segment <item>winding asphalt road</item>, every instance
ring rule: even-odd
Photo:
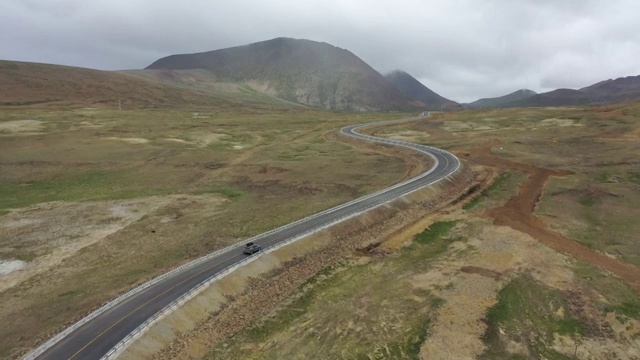
[[[157,312],[169,305],[188,291],[219,273],[229,266],[246,258],[242,253],[242,247],[237,245],[230,247],[216,256],[180,271],[119,302],[73,331],[35,358],[40,359],[100,359],[119,342]],[[434,159],[434,166],[424,173],[408,180],[377,192],[327,210],[255,237],[251,240],[262,246],[265,250],[302,234],[320,230],[439,181],[454,173],[460,167],[460,162],[453,154],[437,148],[390,139],[380,138],[362,134],[356,131],[360,128],[388,123],[412,121],[424,118],[429,113],[424,113],[421,117],[370,123],[345,127],[340,130],[342,134],[364,140],[409,148],[428,155]]]

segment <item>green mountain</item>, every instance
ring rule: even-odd
[[[387,79],[406,95],[423,103],[431,110],[440,110],[444,104],[455,103],[441,96],[428,88],[408,73],[400,70],[397,70],[390,73],[385,76]]]
[[[225,49],[193,54],[172,55],[155,61],[145,70],[189,70],[200,69],[208,71],[216,81],[246,85],[257,91],[283,99],[315,107],[336,110],[369,111],[412,110],[424,108],[422,104],[406,96],[376,71],[359,58],[347,50],[341,49],[326,43],[288,38],[277,38],[271,40]]]

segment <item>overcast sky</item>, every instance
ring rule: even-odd
[[[410,73],[431,89],[450,99],[466,102],[482,97],[499,96],[525,87],[540,92],[562,87],[579,88],[605,79],[640,74],[640,0],[449,0],[445,1],[305,0],[0,0],[0,59],[42,62],[95,68],[105,70],[142,68],[159,58],[170,54],[199,52],[246,44],[283,36],[323,41],[351,51],[382,73],[397,69]]]

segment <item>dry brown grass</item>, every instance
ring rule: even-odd
[[[125,108],[187,106],[199,106],[238,107],[238,103],[230,99],[191,90],[174,87],[119,73],[89,69],[45,64],[10,61],[0,61],[0,83],[4,84],[0,91],[0,106],[22,106],[26,105],[47,107],[56,106],[90,106],[118,108],[119,103]]]
[[[391,135],[395,133],[406,134],[408,130],[428,134],[428,141],[417,135],[414,140],[422,141],[454,151],[463,157],[473,159],[482,152],[504,161],[504,166],[493,164],[506,170],[510,168],[526,172],[526,166],[556,170],[571,171],[573,175],[562,177],[551,177],[536,208],[536,215],[545,221],[550,228],[593,249],[636,266],[640,266],[640,226],[636,219],[640,217],[640,160],[640,102],[628,104],[578,108],[508,109],[468,111],[457,113],[438,114],[427,122],[385,128],[382,132]],[[514,168],[513,163],[525,164],[522,169]]]
[[[394,183],[405,176],[405,165],[399,153],[383,149],[367,149],[328,140],[324,135],[346,124],[393,117],[389,115],[351,115],[299,110],[277,112],[256,110],[230,111],[213,110],[205,111],[116,111],[100,109],[46,110],[32,109],[5,109],[0,114],[1,128],[21,131],[0,131],[0,260],[21,259],[27,262],[22,271],[8,275],[5,289],[0,292],[0,322],[13,325],[0,328],[0,356],[11,357],[31,347],[63,326],[124,291],[183,262],[245,238]],[[24,119],[37,121],[38,127],[22,126]]]
[[[416,356],[415,341],[429,335],[421,350],[434,358],[465,357],[496,354],[528,356],[571,356],[577,343],[579,353],[613,354],[620,357],[636,355],[639,333],[637,293],[611,275],[553,251],[519,229],[491,224],[483,215],[486,209],[507,205],[532,168],[555,172],[570,171],[574,174],[549,180],[537,205],[534,198],[517,205],[534,213],[549,229],[632,265],[639,254],[636,222],[640,193],[637,188],[640,104],[618,106],[579,108],[484,110],[438,115],[424,122],[382,128],[383,134],[443,147],[473,161],[480,152],[495,159],[491,166],[516,170],[465,212],[455,211],[440,218],[445,221],[458,220],[457,226],[437,240],[440,248],[418,243],[404,249],[394,242],[395,253],[368,255],[321,274],[312,285],[304,288],[263,321],[212,352],[222,357],[263,358],[275,353],[293,358],[329,351],[338,358],[356,354]],[[286,114],[250,113],[184,113],[134,114],[121,121],[115,113],[69,122],[51,120],[43,113],[6,114],[5,121],[38,119],[47,135],[5,132],[7,151],[14,149],[15,160],[2,159],[5,189],[4,198],[20,206],[52,200],[104,199],[182,193],[192,196],[205,194],[228,199],[210,208],[215,213],[204,217],[197,202],[191,207],[171,207],[151,213],[118,233],[113,242],[125,250],[115,252],[110,239],[87,247],[74,257],[86,265],[106,253],[105,261],[95,268],[56,267],[57,274],[71,273],[57,284],[89,274],[80,296],[69,293],[65,303],[51,295],[38,303],[28,303],[17,313],[6,312],[1,318],[35,324],[27,319],[43,319],[46,300],[59,304],[48,326],[50,330],[79,311],[62,305],[89,308],[136,281],[195,255],[286,222],[388,184],[407,174],[403,165],[372,150],[359,150],[329,142],[322,136],[346,122],[363,122],[366,118],[298,111]],[[528,333],[532,339],[553,334],[543,347],[511,330],[540,319],[524,315],[486,325],[487,312],[497,304],[500,288],[526,295],[529,286],[538,289],[539,298],[521,304],[548,319],[576,321],[581,325],[555,333],[551,322]],[[139,269],[128,268],[127,255],[138,245],[150,252]],[[55,184],[77,184],[81,190],[50,194],[51,184],[41,179],[55,179]],[[21,147],[20,140],[31,144],[58,139],[39,149],[40,162],[31,161],[33,148]],[[33,284],[13,293],[18,299],[47,293]],[[83,143],[90,136],[147,139],[148,143],[107,140]],[[79,176],[76,167],[102,166],[99,175]],[[69,153],[76,162],[69,164],[45,151],[53,145],[57,153]],[[181,217],[158,231],[162,219],[173,218],[178,212],[189,219],[180,225]],[[111,274],[100,289],[91,288],[99,274]],[[13,331],[1,336],[27,347]],[[186,241],[182,244],[168,244],[179,232]],[[593,330],[593,324],[612,329],[607,335]],[[203,147],[202,133],[216,135]],[[30,183],[29,192],[14,183]],[[128,239],[141,237],[139,244],[128,244]],[[20,331],[37,333],[30,324]],[[168,250],[177,257],[164,260]],[[22,250],[11,248],[14,258]],[[171,179],[161,178],[166,173],[174,174]],[[365,304],[348,300],[364,298]],[[142,178],[146,187],[136,188]],[[153,247],[158,238],[163,246]],[[159,264],[150,271],[147,264]],[[4,292],[0,300],[10,299]]]
[[[559,358],[586,357],[634,359],[640,356],[640,305],[637,292],[629,284],[637,286],[637,260],[639,239],[635,220],[639,215],[638,165],[640,103],[605,107],[489,110],[442,114],[423,122],[383,127],[372,132],[443,147],[473,161],[510,173],[465,207],[466,211],[451,211],[439,218],[444,221],[458,220],[456,227],[429,239],[448,244],[443,252],[429,253],[419,239],[403,249],[393,237],[388,250],[322,273],[311,285],[303,286],[275,312],[225,343],[212,348],[210,356],[225,358],[306,358],[319,354],[333,358],[416,358],[410,339],[418,339],[416,331],[427,333],[421,354],[423,359],[477,358]],[[421,310],[433,309],[433,314],[417,322],[405,314],[425,315],[411,307],[428,295],[442,299],[435,308],[423,303]],[[617,272],[627,283],[587,262],[591,261],[607,269],[607,262],[633,271],[628,274]],[[577,245],[586,262],[576,261],[571,250],[546,242],[550,236],[566,245]],[[517,226],[521,223],[531,225],[531,229]],[[578,244],[575,240],[589,245],[592,250]],[[593,234],[585,242],[585,232]],[[399,329],[405,337],[396,336]]]

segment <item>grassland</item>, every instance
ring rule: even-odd
[[[328,268],[260,322],[225,342],[212,347],[209,358],[308,358],[318,354],[337,359],[413,358],[434,359],[466,358],[509,359],[637,358],[640,354],[639,298],[637,291],[613,275],[586,262],[575,260],[544,245],[533,236],[510,227],[492,224],[490,210],[501,207],[515,211],[527,210],[541,220],[542,225],[598,252],[606,253],[620,262],[637,266],[640,240],[635,220],[640,214],[637,176],[640,145],[640,103],[605,107],[484,110],[439,114],[424,122],[383,127],[372,132],[380,135],[439,146],[451,150],[471,163],[495,167],[499,174],[493,184],[471,201],[436,218],[441,219],[396,252],[364,256],[356,255],[336,267]],[[541,190],[542,196],[529,208],[518,203],[522,188],[533,174],[532,169],[553,174]],[[425,333],[418,353],[414,352],[413,341]],[[414,319],[407,316],[407,311],[417,314]],[[413,306],[421,298],[421,306]]]
[[[603,107],[481,110],[438,114],[427,121],[380,128],[375,133],[450,149],[473,165],[492,166],[499,174],[494,183],[470,202],[435,216],[438,222],[401,249],[356,254],[322,271],[262,320],[223,343],[211,345],[210,358],[308,358],[321,354],[328,358],[495,358],[499,359],[568,358],[636,358],[640,356],[640,305],[637,291],[608,272],[550,249],[529,233],[492,223],[491,209],[527,210],[547,228],[621,263],[637,266],[640,253],[638,233],[640,154],[640,103]],[[30,344],[21,334],[38,336],[139,281],[195,256],[392,183],[406,170],[398,159],[326,140],[323,135],[346,124],[393,116],[329,114],[305,110],[279,111],[116,111],[81,109],[71,111],[5,111],[0,126],[0,186],[5,234],[0,245],[2,259],[24,259],[35,265],[71,243],[87,244],[73,253],[73,263],[62,261],[0,293],[0,319],[17,325],[0,331],[3,355]],[[93,213],[94,233],[120,226],[119,230],[93,243],[84,240],[88,231],[61,232],[53,242],[32,236],[38,225],[66,221],[79,229],[88,227],[79,214]],[[530,169],[541,169],[551,174],[531,208],[516,203],[533,173]]]
[[[526,176],[527,175],[520,172],[510,171],[505,171],[498,176],[489,188],[485,189],[479,196],[477,196],[462,208],[471,212],[472,208],[474,212],[479,213],[486,209],[498,206],[516,194],[517,187],[519,186]]]
[[[571,315],[567,300],[560,291],[548,287],[526,276],[521,276],[510,281],[498,294],[498,303],[488,310],[487,315],[488,327],[486,337],[489,347],[483,355],[485,359],[509,358],[510,354],[506,348],[505,342],[500,339],[501,334],[512,337],[520,337],[526,345],[532,356],[550,359],[571,359],[569,357],[549,348],[546,344],[554,342],[554,335],[566,335],[577,338],[583,335],[585,330],[582,324]]]
[[[527,173],[535,174],[528,169],[568,170],[570,175],[550,178],[545,185],[540,198],[532,209],[543,225],[570,239],[624,263],[639,267],[640,243],[638,223],[640,197],[635,174],[640,170],[640,102],[604,107],[487,110],[438,115],[431,123],[400,127],[388,127],[383,131],[390,136],[412,132],[418,134],[414,140],[420,142],[426,135],[430,144],[447,148],[477,163],[495,166],[502,172],[495,183],[481,195],[465,206],[466,213],[484,215],[486,210],[498,206],[508,193],[497,191],[507,183],[507,188],[522,182]],[[575,279],[569,288],[534,280],[526,273],[507,282],[497,295],[498,302],[486,312],[487,329],[484,338],[487,348],[483,353],[482,358],[573,358],[598,353],[593,347],[603,346],[607,357],[623,348],[613,344],[605,345],[593,340],[599,337],[612,338],[633,343],[638,337],[637,319],[638,293],[619,280],[605,275],[593,266],[581,263],[571,270]],[[627,334],[614,333],[620,329],[622,323],[626,324]],[[603,328],[617,328],[603,334]],[[568,344],[574,341],[574,352]],[[575,302],[584,304],[576,308]]]
[[[120,111],[92,108],[66,110],[5,108],[0,114],[0,260],[25,260],[25,269],[5,276],[0,295],[0,322],[13,325],[0,328],[0,357],[13,356],[61,326],[130,287],[187,260],[398,181],[405,174],[405,166],[399,157],[328,140],[323,136],[347,124],[393,117],[398,115],[373,115],[333,114],[304,110],[138,110]]]
[[[121,73],[47,64],[0,60],[0,82],[4,85],[0,90],[0,106],[30,106],[59,108],[63,106],[70,107],[80,107],[91,106],[116,108],[120,105],[128,109],[144,107],[151,108],[163,108],[181,106],[198,106],[222,108],[237,108],[239,104],[238,100],[231,97],[170,86],[132,76],[128,76]],[[248,101],[252,104],[264,103],[263,99],[242,97],[242,101]]]
[[[536,215],[542,218],[550,228],[587,246],[625,261],[636,266],[640,266],[640,225],[636,220],[640,215],[640,197],[638,176],[640,168],[640,102],[622,105],[595,107],[566,108],[476,110],[436,115],[434,119],[425,123],[388,127],[379,133],[391,136],[412,131],[419,135],[413,136],[413,141],[422,142],[452,150],[460,155],[471,159],[486,154],[514,162],[541,168],[567,170],[574,173],[570,176],[551,178],[536,208]]]

